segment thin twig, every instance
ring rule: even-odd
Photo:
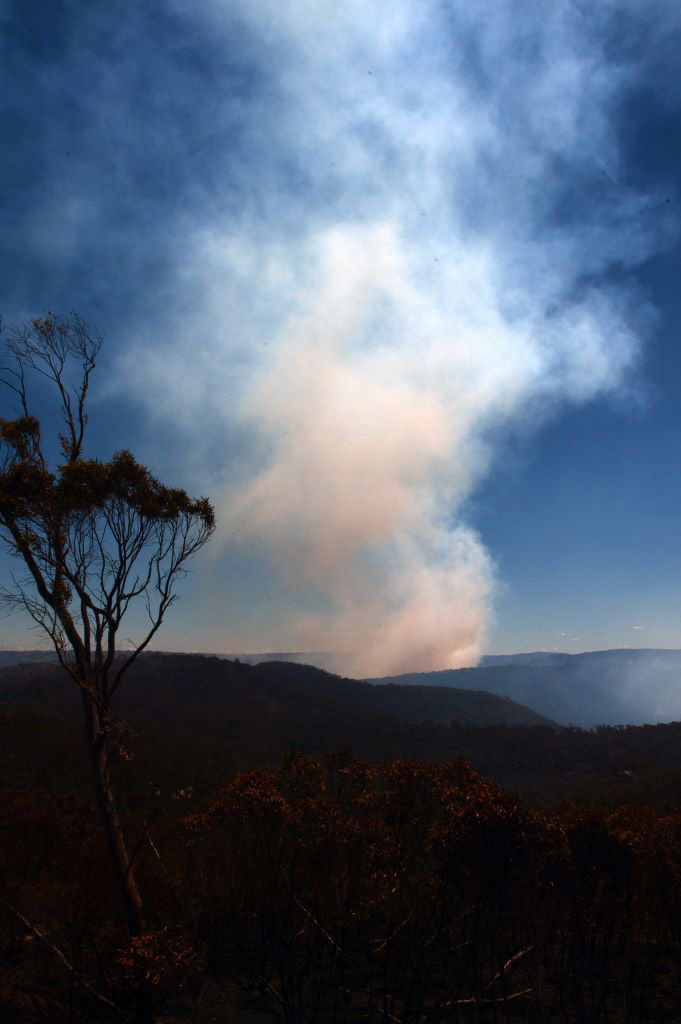
[[[52,942],[44,931],[30,921],[19,911],[10,905],[11,911],[33,935],[41,941],[67,969],[75,977],[76,969],[61,949]],[[98,992],[96,988],[81,976],[80,983],[85,990],[101,1003],[113,1009],[122,1017],[127,1017],[126,1013],[115,1003],[107,997]]]
[[[500,969],[492,978],[486,987],[487,989],[491,988],[494,983],[515,963],[534,949],[533,944],[525,949],[521,950],[512,956]]]
[[[317,927],[326,940],[331,944],[338,953],[342,954],[342,949],[329,933],[328,933],[314,915],[302,904],[293,891],[290,881],[286,877],[286,882],[293,900],[296,904],[303,912]]]

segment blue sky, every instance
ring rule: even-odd
[[[0,312],[12,324],[42,311],[76,309],[104,332],[107,339],[93,396],[91,451],[102,456],[129,446],[162,478],[215,499],[220,526],[209,550],[197,561],[159,644],[172,650],[317,649],[353,653],[352,670],[369,674],[470,664],[483,651],[680,645],[681,598],[678,290],[681,96],[675,64],[681,17],[669,3],[480,3],[397,0],[362,3],[184,0],[144,5],[0,0],[0,108],[3,233],[0,255]],[[5,645],[31,642],[18,619],[3,623]]]

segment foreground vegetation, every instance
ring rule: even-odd
[[[207,801],[180,787],[165,802],[160,796],[129,793],[125,825],[149,912],[148,931],[129,939],[95,810],[86,799],[9,788],[0,792],[0,873],[3,883],[0,929],[0,1006],[7,1021],[114,1021],[132,1012],[135,988],[150,985],[156,1013],[177,1021],[395,1022],[480,1021],[678,1021],[681,1002],[681,810],[640,806],[528,808],[513,794],[480,777],[465,760],[444,766],[405,760],[379,765],[341,754],[317,760],[294,754],[277,773],[255,770],[239,775]]]

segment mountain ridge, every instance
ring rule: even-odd
[[[510,724],[517,725],[551,725],[552,721],[508,697],[459,688],[390,684],[379,689],[359,680],[344,678],[313,666],[289,662],[269,661],[253,665],[206,655],[160,654],[151,652],[145,655],[131,669],[117,699],[117,709],[123,714],[139,718],[158,717],[164,706],[172,708],[174,701],[182,701],[182,714],[191,717],[195,706],[204,712],[206,701],[229,720],[249,702],[255,712],[257,705],[275,697],[291,716],[304,707],[307,713],[332,714],[355,714],[395,721],[448,723],[454,720],[464,725]],[[34,707],[55,714],[72,714],[78,698],[76,687],[56,663],[45,660],[35,660],[0,668],[0,705],[10,704]]]
[[[640,724],[681,720],[681,650],[673,648],[634,648],[627,647],[574,653],[538,651],[505,655],[484,655],[476,667],[405,673],[367,679],[371,684],[443,687],[450,690],[482,692],[514,701],[553,722],[589,728],[599,725]],[[143,657],[214,659],[223,663],[242,664],[252,667],[273,662],[283,665],[304,665],[306,657],[318,659],[306,663],[340,679],[340,674],[317,664],[332,657],[321,652],[244,653],[231,659],[225,655],[148,652]],[[54,663],[55,655],[43,649],[34,651],[0,650],[0,669],[33,662]]]
[[[433,672],[416,672],[367,679],[375,685],[398,682],[409,685],[433,685],[482,689],[495,694],[509,696],[562,724],[591,728],[597,725],[641,724],[681,720],[681,650],[672,648],[618,648],[609,650],[567,654],[547,652],[545,662],[535,660],[544,651],[528,655],[488,656],[475,668],[449,669]]]

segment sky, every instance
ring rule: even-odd
[[[102,458],[128,447],[164,481],[212,498],[219,518],[216,536],[197,558],[156,646],[174,650],[342,652],[349,672],[370,675],[471,665],[484,652],[681,646],[681,473],[679,315],[681,88],[677,67],[681,9],[665,0],[578,2],[360,0],[166,0],[156,3],[0,0],[0,184],[3,224],[0,246],[0,313],[9,325],[47,311],[77,311],[107,337],[91,395],[89,454]],[[2,646],[36,646],[36,637],[16,618],[0,623]]]

